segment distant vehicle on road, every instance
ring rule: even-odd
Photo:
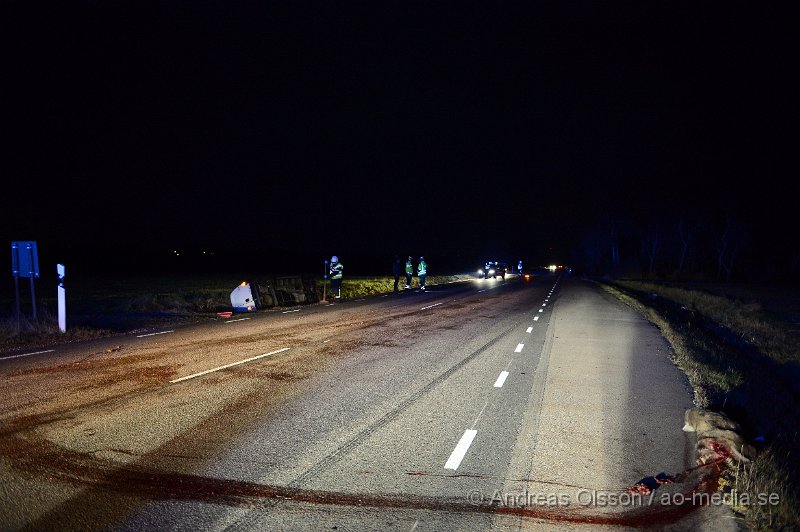
[[[508,269],[507,263],[503,262],[488,262],[486,265],[478,270],[478,275],[483,277],[484,279],[501,277],[504,280]]]

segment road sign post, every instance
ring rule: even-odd
[[[16,306],[17,328],[19,331],[20,324],[21,312],[20,305],[19,282],[19,278],[17,274],[14,279],[15,279],[15,284]]]
[[[28,249],[30,258],[29,275],[31,292],[32,304],[32,317],[34,321],[37,320],[37,311],[35,294],[34,273],[33,271],[34,253],[32,248],[29,244]],[[38,271],[37,274],[38,277]]]
[[[30,281],[32,304],[32,316],[34,320],[37,319],[37,313],[35,293],[34,279],[40,277],[37,246],[35,241],[12,241],[12,274],[15,280],[16,306],[17,312],[18,330],[21,312],[20,308],[19,285],[19,277],[28,277]]]

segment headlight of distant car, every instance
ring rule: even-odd
[[[479,269],[478,272],[478,274],[482,274],[485,272],[481,269]]]
[[[491,275],[495,273],[495,270],[493,269],[491,269],[487,272]]]

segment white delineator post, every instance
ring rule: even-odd
[[[65,266],[62,264],[57,264],[58,284],[58,317],[59,327],[62,333],[66,333],[66,314],[65,291],[64,281],[65,273]]]

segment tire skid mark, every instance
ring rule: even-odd
[[[488,502],[470,502],[466,497],[438,497],[398,493],[376,494],[315,490],[154,470],[136,466],[124,466],[83,453],[65,449],[47,441],[14,436],[0,440],[0,454],[13,459],[16,467],[23,466],[26,472],[47,476],[51,480],[104,489],[120,494],[148,500],[178,500],[204,502],[243,508],[258,508],[264,501],[289,502],[326,505],[507,515],[548,521],[581,524],[614,525],[642,528],[674,523],[702,506],[693,504],[673,505],[656,505],[609,513],[593,513],[589,508],[536,506],[509,506]],[[691,501],[694,493],[715,493],[723,468],[713,467],[708,469],[698,468],[690,480],[691,488],[684,492],[686,499]]]
[[[228,416],[227,413],[240,410],[263,415],[277,400],[273,397],[267,400],[260,391],[246,395],[213,416],[208,417],[200,426],[178,436],[160,448],[144,454],[134,464],[122,465],[112,460],[104,461],[99,457],[59,447],[37,435],[35,430],[45,425],[72,421],[96,408],[105,409],[123,406],[123,401],[153,393],[173,395],[164,388],[149,386],[141,386],[93,401],[82,401],[76,405],[51,402],[54,411],[25,416],[18,415],[0,428],[0,453],[16,459],[11,465],[27,474],[38,473],[45,479],[62,476],[67,480],[81,483],[79,487],[98,494],[131,493],[126,485],[116,485],[109,489],[109,484],[124,484],[128,482],[127,474],[134,475],[133,480],[143,477],[151,479],[137,492],[141,498],[165,498],[170,496],[148,482],[166,482],[177,479],[176,482],[190,484],[196,481],[205,486],[198,476],[191,476],[190,471],[176,472],[163,472],[153,465],[166,457],[172,457],[200,442],[198,455],[208,459],[221,444],[230,440],[248,425],[253,416]],[[370,327],[371,319],[365,314],[363,318],[350,320],[351,330],[338,330],[332,337],[342,339],[338,350],[348,351],[365,343],[358,333]],[[33,527],[49,524],[56,526],[63,519],[75,515],[75,505],[78,499],[73,498],[59,504],[35,522]],[[298,487],[280,487],[275,490],[283,490],[277,495],[263,492],[264,486],[250,483],[248,489],[252,488],[254,500],[262,500],[261,507],[273,504],[285,498],[286,490],[301,491]],[[121,516],[125,511],[123,507],[104,505],[97,508],[85,507],[84,511],[101,520],[105,519],[104,511]],[[222,439],[212,443],[206,438],[211,428],[219,432],[218,419],[242,419],[232,427],[226,424]],[[395,328],[397,323],[392,315],[382,315],[373,325]],[[227,487],[218,479],[205,479],[218,496]],[[314,360],[315,368],[319,371],[318,360],[314,355],[319,351],[312,349],[300,357],[304,365],[306,359]],[[290,337],[299,344],[309,343],[309,339],[297,339],[296,327],[290,327]],[[21,453],[7,452],[16,442],[22,445]],[[196,492],[180,496],[194,500],[204,500]],[[324,504],[338,504],[326,496],[318,500]],[[278,374],[276,382],[289,381],[284,374]],[[429,331],[436,330],[434,323],[427,321]],[[56,449],[55,454],[42,451],[50,447]],[[356,333],[356,339],[345,340],[346,336]],[[401,313],[411,318],[416,311]],[[181,485],[181,489],[193,490],[191,486]],[[124,446],[115,446],[117,451],[124,451]],[[390,508],[394,503],[379,503]],[[280,391],[289,397],[292,391]],[[431,505],[441,506],[431,498]],[[381,496],[374,496],[377,504]],[[204,438],[197,438],[200,433],[204,434]],[[453,314],[458,314],[457,309],[452,309]],[[66,470],[63,475],[57,470]],[[131,452],[130,456],[139,456]],[[110,525],[113,521],[104,521]],[[135,490],[135,483],[130,489]]]
[[[372,423],[317,464],[290,482],[289,486],[295,488],[333,466],[348,453],[377,430],[384,426],[397,417],[414,403],[471,361],[503,338],[519,325],[517,321],[509,327],[501,331],[491,340],[468,355],[433,379],[429,383]]]

